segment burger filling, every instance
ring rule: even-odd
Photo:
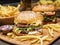
[[[44,22],[56,22],[56,16],[54,11],[52,12],[42,12],[42,14],[44,17]]]
[[[56,16],[55,15],[53,16],[44,16],[44,22],[56,22]]]
[[[32,25],[28,24],[17,24],[16,26],[16,30],[14,30],[18,33],[27,34],[31,31],[41,31],[42,32],[40,29],[43,27],[39,25],[37,26]]]

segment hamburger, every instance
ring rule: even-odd
[[[42,31],[41,32],[43,31],[39,30],[42,28],[42,23],[44,19],[42,15],[34,12],[32,11],[22,11],[15,19],[14,21],[15,25],[14,29],[13,30],[14,33],[18,35],[23,34],[32,34],[38,32]]]
[[[55,21],[56,17],[55,12],[55,7],[52,5],[38,5],[32,8],[34,9],[31,9],[35,12],[40,12],[44,17],[44,22],[55,22],[56,20]]]

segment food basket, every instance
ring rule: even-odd
[[[3,5],[4,6],[0,5],[0,25],[7,25],[15,23],[14,22],[14,20],[15,16],[19,14],[19,10],[17,5],[17,7],[13,6],[5,5],[7,6]]]
[[[15,16],[11,17],[0,18],[0,25],[7,25],[5,24],[9,25],[7,24],[13,24],[14,22],[14,17]]]

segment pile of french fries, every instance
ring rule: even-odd
[[[8,4],[8,6],[4,6],[0,5],[0,18],[3,17],[8,17],[17,15],[19,12],[20,5],[16,6],[18,7],[13,6],[9,6]]]
[[[32,44],[36,42],[41,43],[39,44],[43,45],[43,42],[47,40],[50,41],[53,39],[48,39],[48,35],[44,36],[32,36],[26,35],[28,36],[17,36],[14,38],[19,39],[24,39],[23,42],[24,40],[35,39],[30,42]]]
[[[53,39],[51,38],[47,35],[44,36],[40,35],[35,36],[37,35],[29,35],[17,36],[13,33],[8,33],[7,36],[9,36],[14,39],[17,39],[19,41],[29,41],[30,39],[30,42],[28,43],[32,44],[36,43],[36,42],[41,44],[39,45],[44,45],[44,41],[51,41]],[[31,40],[32,39],[34,40]]]
[[[55,24],[47,24],[42,27],[48,30],[50,35],[53,37],[54,37],[54,31],[59,32],[60,34],[60,24],[59,23]]]

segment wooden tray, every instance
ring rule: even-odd
[[[22,42],[18,41],[15,39],[11,39],[10,37],[3,35],[0,34],[0,39],[1,39],[7,42],[17,45],[40,45],[40,43],[30,44],[29,41],[28,41],[24,42],[26,41]],[[54,31],[54,39],[53,37],[51,42],[45,41],[44,40],[44,45],[49,45],[59,37],[60,37],[60,33]],[[43,32],[44,34],[42,35],[47,35],[45,34],[49,35],[48,31],[47,30],[43,30]],[[51,37],[50,35],[49,37]]]

